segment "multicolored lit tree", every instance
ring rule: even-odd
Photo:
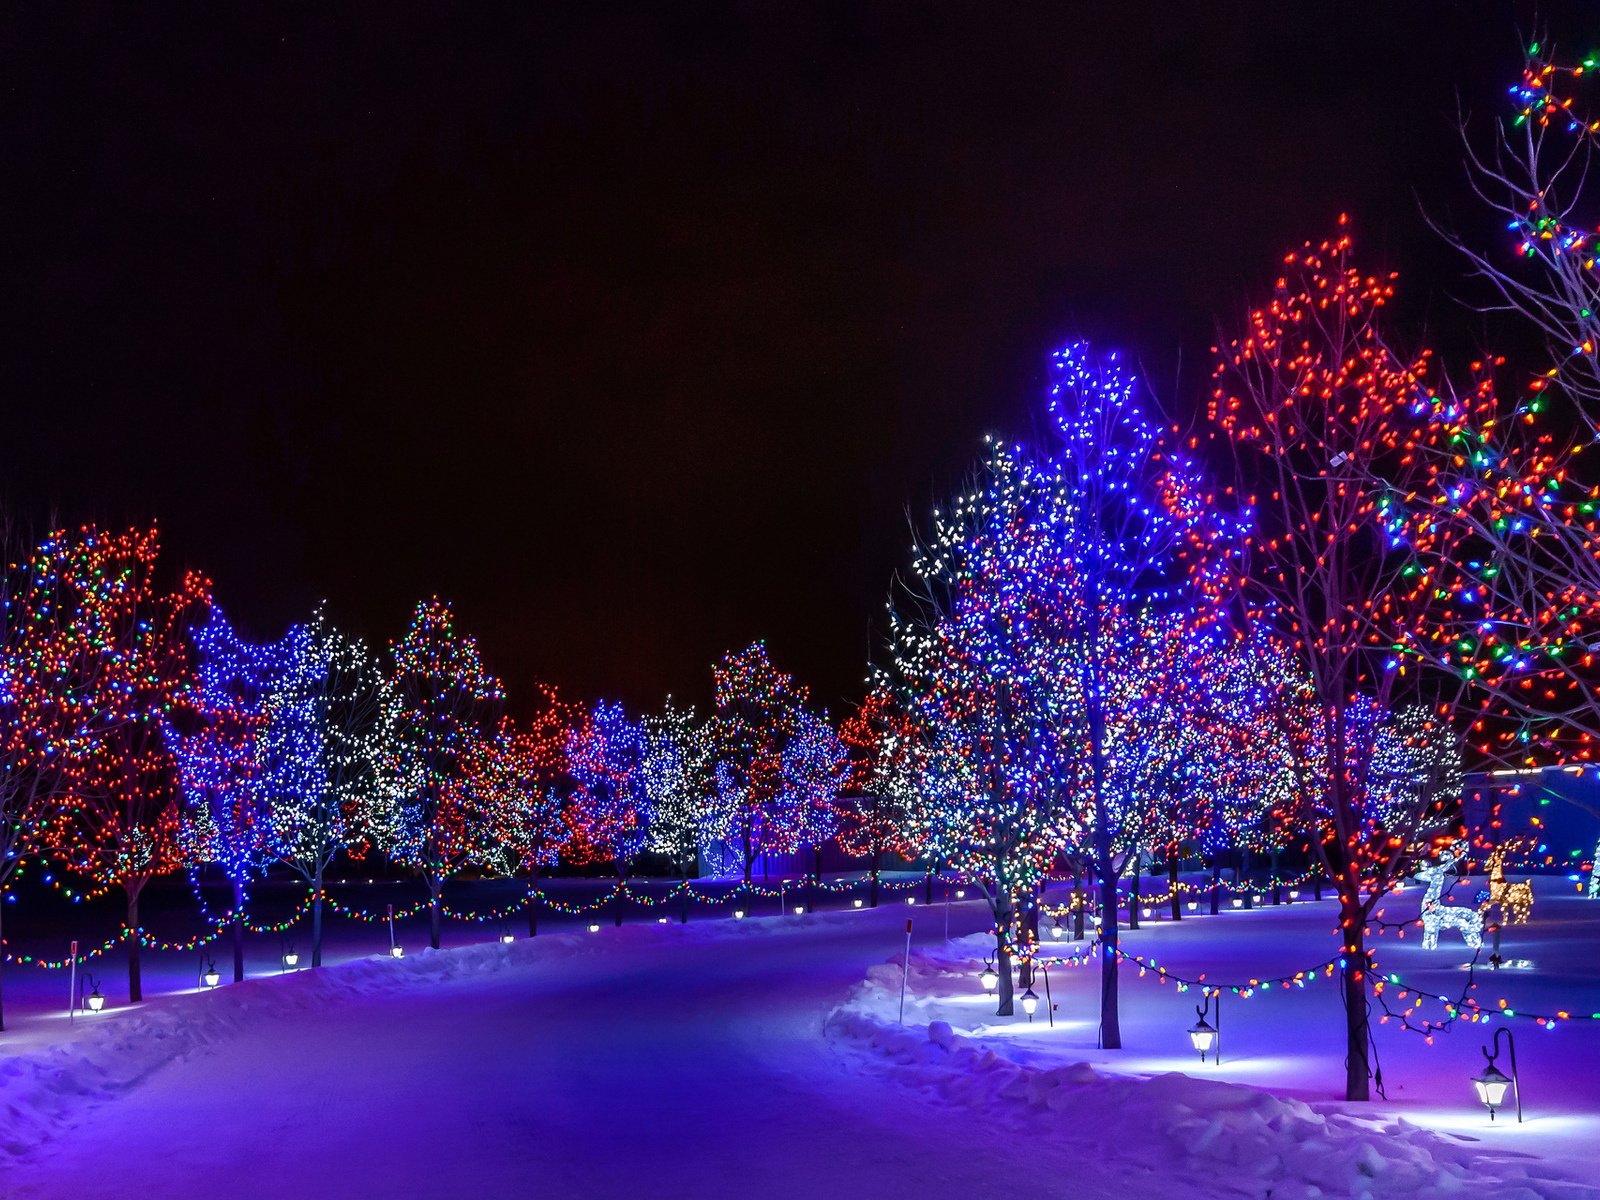
[[[572,835],[573,823],[567,753],[571,733],[584,719],[583,707],[561,700],[554,686],[536,686],[539,706],[520,726],[510,717],[504,719],[494,739],[479,743],[468,766],[471,782],[465,793],[473,812],[466,825],[471,836],[470,861],[506,878],[522,876],[528,880],[527,918],[530,937],[537,934],[537,905],[534,896],[540,871],[557,863]]]
[[[57,644],[57,638],[40,636],[39,622],[50,627],[55,608],[42,612],[25,608],[29,577],[26,566],[11,557],[25,558],[29,548],[14,537],[10,524],[0,524],[0,556],[5,562],[0,578],[0,1031],[4,1030],[3,980],[4,960],[3,919],[10,886],[30,856],[43,851],[42,832],[48,811],[58,803],[67,785],[69,765],[78,758],[80,742],[92,727],[92,713],[85,709],[40,700],[57,695],[58,687],[53,681],[54,661],[47,652]]]
[[[469,859],[478,840],[471,822],[477,808],[470,791],[474,778],[471,765],[494,734],[503,696],[500,682],[483,668],[475,639],[457,631],[451,606],[436,597],[418,604],[406,637],[391,646],[393,659],[390,684],[396,706],[396,725],[391,760],[385,769],[395,806],[384,817],[376,839],[391,858],[417,872],[430,890],[430,943],[436,950],[440,944],[443,887]]]
[[[43,815],[44,853],[91,880],[100,891],[119,888],[125,893],[130,1000],[142,999],[139,899],[146,882],[181,864],[177,770],[164,732],[194,676],[195,652],[188,630],[205,624],[210,588],[207,580],[191,571],[169,585],[158,568],[159,538],[154,527],[111,534],[86,525],[75,535],[53,533],[29,559],[17,600],[27,617],[18,660],[32,665],[15,681],[23,706],[45,730],[68,731],[57,751],[66,758],[63,802]]]
[[[740,652],[725,655],[713,670],[714,700],[706,731],[710,756],[707,834],[731,847],[739,859],[745,884],[751,883],[754,861],[763,855],[794,853],[804,833],[805,800],[811,793],[792,774],[812,769],[811,755],[799,752],[799,741],[815,731],[808,723],[809,691],[772,665],[764,642],[756,641]]]
[[[290,641],[259,646],[242,640],[219,608],[213,605],[206,624],[192,632],[198,654],[197,673],[187,689],[180,713],[166,723],[166,737],[177,763],[183,801],[181,837],[190,862],[216,864],[230,884],[232,903],[229,915],[232,939],[234,981],[244,979],[244,932],[249,886],[277,857],[272,816],[275,789],[263,737],[269,722],[268,699],[285,670]]]
[[[793,830],[795,850],[812,849],[812,869],[807,878],[805,907],[814,912],[814,890],[821,877],[823,846],[833,839],[838,829],[837,798],[847,769],[848,755],[826,716],[801,712],[796,731],[783,750],[780,761],[781,789],[777,806]]]
[[[1600,121],[1584,92],[1600,61],[1595,55],[1564,61],[1550,45],[1536,41],[1526,48],[1522,78],[1509,89],[1510,110],[1495,122],[1494,136],[1482,145],[1463,127],[1466,163],[1477,197],[1515,238],[1509,262],[1500,246],[1484,247],[1448,231],[1445,237],[1467,257],[1477,277],[1488,282],[1496,297],[1485,309],[1512,314],[1543,337],[1548,365],[1531,373],[1522,409],[1531,416],[1549,408],[1549,393],[1559,389],[1592,433],[1600,433],[1600,278],[1591,176],[1600,142]]]
[[[999,1014],[1012,1014],[1016,912],[1020,897],[1032,897],[1044,869],[1060,848],[1066,761],[1055,710],[1074,678],[1064,631],[1075,566],[1065,552],[1072,511],[1060,465],[991,439],[967,490],[933,515],[931,529],[915,540],[910,574],[890,601],[890,666],[881,679],[915,729],[919,792],[926,802],[919,838],[939,860],[968,875],[984,892],[995,920]]]
[[[1387,348],[1380,320],[1394,289],[1393,276],[1363,275],[1353,263],[1350,234],[1342,228],[1335,238],[1287,255],[1270,304],[1249,313],[1245,332],[1220,354],[1209,417],[1236,453],[1242,513],[1253,525],[1245,590],[1250,616],[1295,658],[1293,679],[1309,688],[1313,784],[1286,815],[1296,827],[1314,831],[1313,844],[1340,899],[1347,1058],[1346,1098],[1367,1100],[1371,1073],[1366,934],[1371,910],[1402,876],[1440,814],[1438,790],[1420,787],[1397,806],[1375,791],[1373,761],[1384,716],[1412,694],[1434,714],[1426,734],[1439,759],[1449,759],[1454,735],[1444,717],[1457,697],[1447,681],[1408,669],[1402,651],[1436,615],[1436,596],[1450,585],[1435,572],[1460,559],[1459,533],[1447,524],[1407,527],[1394,497],[1431,492],[1432,480],[1421,446],[1432,436],[1412,412],[1426,392],[1427,355],[1404,361]]]
[[[286,659],[266,699],[266,724],[260,738],[268,788],[274,851],[279,859],[306,880],[311,890],[312,966],[321,966],[325,872],[338,854],[389,827],[386,770],[395,760],[396,704],[379,661],[361,641],[336,629],[320,605],[306,625],[294,627],[281,645]]]
[[[575,785],[572,829],[565,856],[574,863],[611,862],[619,881],[626,881],[635,859],[645,846],[651,817],[650,798],[644,770],[648,746],[643,725],[629,719],[620,702],[598,701],[569,736],[567,748],[568,771]],[[625,905],[619,892],[614,912],[615,923],[621,925]]]
[[[1477,755],[1520,770],[1592,762],[1600,739],[1600,678],[1591,649],[1600,614],[1600,493],[1591,450],[1600,427],[1600,271],[1596,270],[1593,185],[1588,182],[1600,131],[1585,89],[1597,59],[1563,61],[1537,42],[1527,50],[1522,78],[1509,89],[1511,106],[1489,144],[1480,148],[1462,131],[1478,197],[1512,233],[1512,246],[1481,247],[1458,235],[1447,235],[1496,294],[1487,310],[1509,315],[1543,341],[1546,353],[1509,397],[1501,386],[1504,358],[1473,363],[1470,379],[1453,388],[1448,380],[1420,395],[1414,410],[1429,436],[1422,453],[1436,485],[1425,493],[1395,491],[1395,504],[1408,510],[1407,534],[1440,526],[1455,530],[1467,550],[1454,564],[1424,539],[1418,557],[1431,571],[1448,573],[1434,588],[1444,613],[1408,651],[1470,682],[1476,701],[1469,734]]]
[[[920,804],[920,783],[924,773],[921,731],[916,721],[902,709],[887,686],[880,681],[857,708],[840,723],[838,735],[847,755],[845,776],[836,801],[838,846],[848,855],[869,860],[869,906],[877,907],[881,864],[885,853],[913,860],[921,851],[921,832],[929,824]]]

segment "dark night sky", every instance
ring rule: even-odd
[[[1409,314],[1437,326],[1457,322],[1458,266],[1422,225],[1416,197],[1470,225],[1453,129],[1456,98],[1486,116],[1517,69],[1520,8],[1508,3],[1080,4],[468,5],[329,7],[10,6],[3,17],[3,338],[0,497],[28,522],[159,518],[170,553],[213,574],[224,608],[257,637],[274,635],[326,595],[336,618],[380,641],[398,634],[419,595],[450,597],[515,696],[531,678],[652,705],[668,690],[701,700],[716,655],[757,636],[835,710],[856,693],[890,574],[904,559],[906,519],[957,483],[984,430],[1026,431],[1051,346],[1080,333],[1139,354],[1172,411],[1190,412],[1204,393],[1213,325],[1270,284],[1277,255],[1351,211],[1365,252],[1410,277]],[[1559,39],[1586,51],[1600,28],[1545,5]]]

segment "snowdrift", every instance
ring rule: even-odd
[[[1060,1066],[1031,1065],[1011,1059],[1012,1046],[959,1032],[943,1020],[911,1022],[927,1013],[923,1000],[907,999],[907,1025],[897,1024],[902,969],[899,960],[870,969],[866,982],[827,1018],[826,1032],[849,1051],[865,1056],[943,1103],[1011,1113],[1031,1136],[1080,1142],[1086,1154],[1157,1178],[1203,1180],[1237,1190],[1238,1194],[1282,1200],[1348,1197],[1352,1200],[1440,1200],[1472,1193],[1508,1200],[1595,1200],[1600,1188],[1569,1178],[1528,1155],[1500,1152],[1399,1120],[1372,1119],[1274,1095],[1258,1088],[1170,1073],[1148,1076],[1112,1075],[1081,1062]],[[948,952],[913,954],[908,985],[913,996],[931,996],[958,982],[970,990],[969,971],[952,971]]]

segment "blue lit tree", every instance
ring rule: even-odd
[[[567,753],[569,772],[575,786],[572,831],[566,853],[572,862],[611,862],[619,881],[626,881],[633,863],[646,844],[651,816],[651,796],[645,770],[649,743],[642,725],[629,719],[621,703],[600,701],[569,737]],[[623,902],[619,893],[614,916],[617,925],[622,924]]]
[[[1239,569],[1243,531],[1219,512],[1199,470],[1146,409],[1139,382],[1113,355],[1099,357],[1080,342],[1054,355],[1049,408],[1059,439],[1052,452],[1071,504],[1066,549],[1073,564],[1062,620],[1067,675],[1052,713],[1058,724],[1073,803],[1063,829],[1068,839],[1086,848],[1099,880],[1101,912],[1101,1036],[1104,1047],[1119,1048],[1116,883],[1154,836],[1156,819],[1197,721],[1210,704],[1208,664],[1222,637],[1221,618]]]
[[[273,782],[262,738],[268,724],[268,699],[288,660],[288,641],[259,645],[241,639],[219,607],[213,606],[206,624],[192,632],[198,654],[195,678],[175,719],[166,723],[167,738],[176,760],[183,801],[182,839],[191,860],[217,865],[231,887],[230,922],[235,982],[244,979],[244,926],[250,884],[277,858],[272,820]]]
[[[972,487],[934,518],[933,532],[917,541],[910,585],[894,604],[895,665],[903,701],[928,727],[930,794],[939,798],[929,831],[943,858],[986,879],[996,920],[1002,970],[1001,1013],[1010,1012],[1010,955],[1020,948],[1025,964],[1037,937],[1037,887],[1044,864],[1070,846],[1091,864],[1099,885],[1102,929],[1102,1040],[1109,1049],[1120,1045],[1117,1003],[1117,880],[1159,832],[1160,805],[1171,796],[1206,680],[1206,654],[1222,635],[1216,626],[1237,554],[1237,530],[1217,514],[1198,472],[1140,406],[1137,381],[1111,357],[1097,359],[1080,343],[1054,356],[1049,410],[1057,435],[1047,453],[993,443]]]

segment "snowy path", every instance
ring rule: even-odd
[[[840,1087],[849,1066],[820,1034],[823,1015],[897,942],[905,910],[821,916],[768,937],[760,925],[634,926],[592,937],[572,934],[454,953],[511,960],[496,973],[440,983],[428,977],[426,958],[345,968],[365,973],[399,966],[424,986],[356,991],[302,1011],[275,1013],[155,1074],[0,1176],[0,1194],[17,1198],[127,1196],[146,1191],[284,1196],[291,1180],[312,1196],[488,1196],[567,1192],[588,1197],[729,1195],[752,1188],[772,1197],[816,1197],[819,1188],[870,1186],[885,1195],[982,1195],[1005,1171],[1015,1147],[995,1144],[967,1112],[958,1117],[891,1081],[858,1075]],[[313,978],[304,974],[230,990],[306,988]],[[201,1003],[228,999],[227,991],[167,1003]]]
[[[73,1026],[39,1011],[0,1066],[0,1200],[220,1193],[231,1197],[712,1196],[930,1198],[984,1196],[1009,1186],[1046,1199],[1185,1195],[1192,1200],[1452,1197],[1487,1177],[1502,1200],[1592,1200],[1600,1190],[1581,1183],[1597,1142],[1600,1029],[1589,1021],[1518,1033],[1533,1106],[1528,1125],[1488,1127],[1467,1093],[1482,1029],[1465,1026],[1432,1046],[1391,1026],[1379,1037],[1394,1099],[1364,1107],[1331,1101],[1339,1074],[1337,990],[1327,983],[1232,1003],[1227,1063],[1199,1068],[1183,1042],[1194,999],[1125,972],[1124,1052],[1094,1049],[1094,972],[1057,973],[1057,1026],[994,1018],[971,979],[983,942],[944,943],[944,912],[893,905],[882,909],[571,932],[342,965],[119,1008]],[[1149,926],[1127,940],[1176,968],[1262,975],[1301,965],[1328,943],[1330,906],[1306,905]],[[1533,959],[1485,984],[1527,1005],[1600,999],[1592,948],[1600,908],[1550,893],[1508,949]],[[1459,978],[1460,947],[1423,952],[1413,938],[1384,947],[1384,961],[1436,988]],[[906,1029],[894,1025],[904,921],[918,923]],[[956,905],[950,931],[957,939],[988,925],[980,904]],[[927,1022],[948,1021],[962,1035],[930,1044]]]

